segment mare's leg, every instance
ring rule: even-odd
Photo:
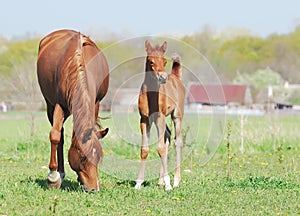
[[[97,122],[99,110],[100,104],[98,100],[95,104],[95,122]]]
[[[171,190],[172,188],[172,187],[170,183],[170,177],[168,173],[167,164],[168,145],[165,144],[164,139],[165,129],[166,125],[165,120],[165,116],[161,114],[157,117],[156,124],[158,135],[158,153],[161,159],[161,163],[160,178],[163,178],[163,181],[165,185],[165,190]]]
[[[62,180],[63,180],[65,176],[64,161],[63,149],[64,141],[64,129],[62,126],[61,131],[61,136],[60,141],[57,148],[58,167],[58,171],[60,175],[61,179]]]
[[[55,107],[51,106],[50,107],[48,103],[47,110],[48,117],[52,125],[52,128],[50,132],[51,151],[50,160],[49,166],[50,172],[48,175],[48,179],[47,183],[48,187],[53,188],[57,188],[57,189],[61,186],[62,180],[59,172],[57,172],[58,169],[63,172],[62,174],[63,176],[64,170],[63,161],[61,161],[61,158],[63,158],[63,149],[62,145],[63,141],[63,137],[61,140],[61,138],[63,134],[63,130],[62,130],[64,119],[64,113],[60,105],[56,104]],[[58,155],[59,163],[58,165],[56,158],[56,154]]]
[[[172,117],[174,124],[176,136],[175,140],[176,156],[176,168],[174,178],[174,187],[178,187],[180,182],[181,177],[180,174],[181,152],[182,153],[183,144],[181,131],[182,125],[182,118],[177,118],[173,116]]]
[[[144,177],[145,165],[147,157],[149,152],[149,148],[148,143],[150,134],[150,130],[151,124],[150,126],[149,118],[145,117],[141,117],[140,124],[141,131],[142,135],[142,141],[141,150],[140,154],[141,160],[140,168],[138,178],[136,182],[135,189],[140,189],[142,184],[144,181]]]

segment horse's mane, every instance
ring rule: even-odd
[[[88,38],[84,36],[80,33],[78,33],[78,45],[73,55],[68,59],[67,64],[69,70],[66,82],[67,84],[67,99],[69,108],[73,115],[73,125],[76,138],[83,143],[87,141],[87,137],[91,137],[90,136],[95,127],[94,106],[91,105],[95,104],[90,97],[88,90],[88,84],[84,57],[83,56],[83,46],[88,45],[94,45],[94,43]]]

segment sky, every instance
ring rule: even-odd
[[[253,34],[261,37],[265,37],[274,33],[281,34],[285,34],[293,31],[296,25],[300,25],[300,1],[296,0],[253,0],[249,1],[235,0],[209,0],[205,1],[199,0],[166,1],[162,0],[151,0],[147,1],[137,0],[115,1],[117,0],[86,0],[82,1],[72,0],[60,0],[44,1],[28,0],[24,1],[11,0],[1,2],[0,9],[0,35],[8,39],[15,37],[27,35],[45,35],[55,30],[65,28],[78,30],[83,33],[103,35],[107,37],[113,33],[125,36],[138,36],[166,34],[173,35],[185,35],[200,32],[206,25],[216,31],[226,31],[226,29],[247,29]]]

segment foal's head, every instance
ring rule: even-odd
[[[109,129],[102,130],[97,132],[91,129],[88,131],[81,137],[77,137],[73,131],[72,142],[68,156],[69,163],[72,169],[77,173],[78,177],[78,181],[82,184],[85,191],[99,191],[100,187],[98,179],[98,164],[103,154],[101,145],[98,139],[103,138],[107,133]]]
[[[146,65],[146,72],[154,72],[154,74],[161,83],[165,83],[166,81],[167,76],[165,67],[167,63],[167,61],[164,55],[167,48],[167,44],[166,40],[161,46],[152,47],[149,41],[147,39],[145,42],[145,46],[147,54]]]

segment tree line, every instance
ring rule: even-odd
[[[247,84],[254,85],[258,82],[252,77],[259,77],[264,80],[265,86],[260,86],[261,89],[267,85],[283,85],[284,81],[291,83],[300,83],[300,74],[298,71],[300,67],[300,26],[297,26],[293,31],[287,34],[273,34],[263,38],[250,34],[233,34],[226,32],[218,33],[208,27],[199,32],[181,37],[179,40],[189,45],[199,51],[209,62],[216,72],[221,81],[225,83],[233,83],[250,82]],[[41,38],[29,38],[22,40],[8,40],[0,36],[0,91],[2,92],[0,100],[5,100],[8,95],[16,98],[18,94],[16,81],[16,77],[31,77],[36,80],[36,71],[35,67],[38,49],[38,45]],[[119,69],[121,71],[112,74],[111,88],[118,88],[124,81],[125,77],[132,77],[136,73],[144,70],[144,62],[137,59]],[[117,52],[110,55],[112,62],[124,61],[122,59],[130,58],[136,51],[133,44],[126,47],[120,45]],[[190,57],[188,63],[190,67],[203,72],[208,68],[195,61]],[[109,41],[105,42],[95,41],[102,50],[117,43],[117,41]],[[180,54],[184,57],[189,57],[188,51],[183,49]],[[128,88],[136,84],[136,79],[128,81]],[[268,79],[264,74],[265,70],[268,77],[273,76],[275,79]],[[11,87],[8,83],[14,83],[14,88]],[[137,46],[144,46],[143,42]],[[25,72],[25,76],[19,74]],[[193,78],[187,78],[188,82]],[[250,80],[255,80],[253,84]],[[118,68],[114,68],[117,72]]]

